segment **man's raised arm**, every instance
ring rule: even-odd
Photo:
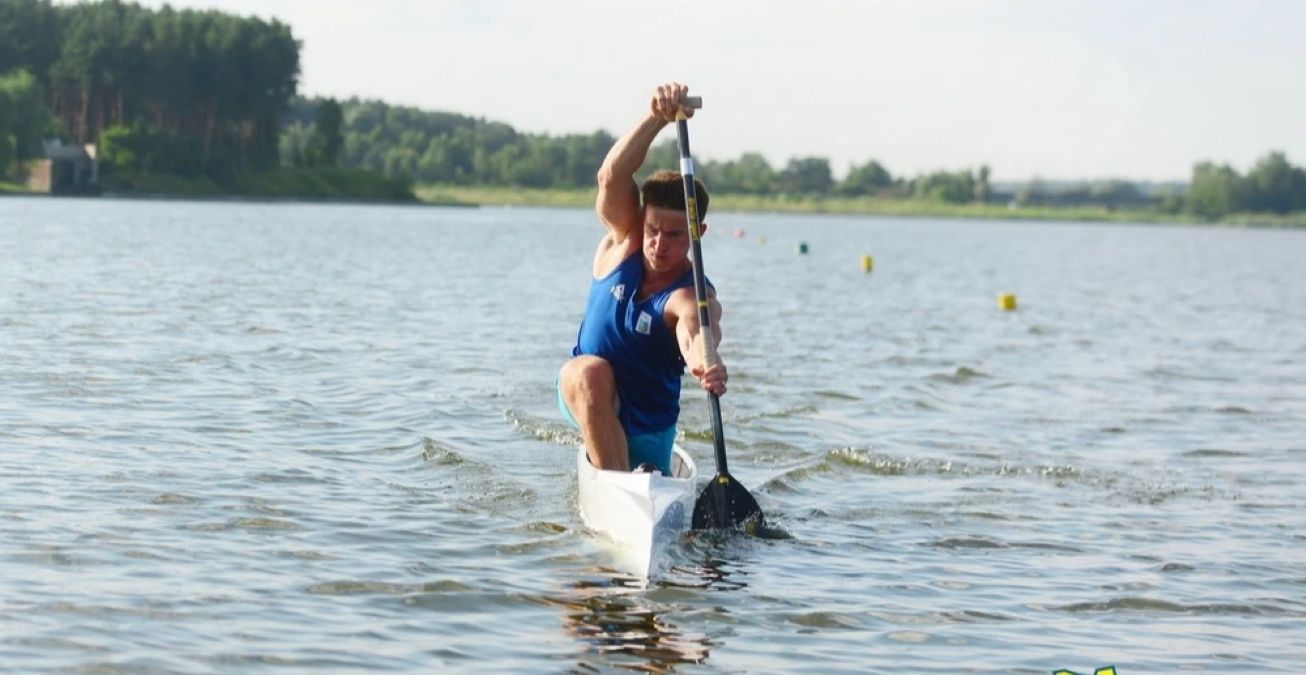
[[[658,134],[667,124],[673,121],[688,90],[684,85],[673,83],[657,87],[652,97],[649,112],[610,149],[597,175],[598,193],[595,209],[600,220],[612,235],[614,242],[624,241],[633,229],[640,224],[640,194],[634,176],[647,157],[647,153]]]

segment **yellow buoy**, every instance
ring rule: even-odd
[[[872,272],[874,263],[872,256],[868,255],[863,255],[861,259],[861,267],[863,272],[868,273]]]
[[[998,304],[999,308],[1005,311],[1014,311],[1017,307],[1017,300],[1015,295],[1010,293],[1003,293],[998,296]]]

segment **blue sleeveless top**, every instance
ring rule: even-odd
[[[674,334],[666,325],[663,314],[668,297],[678,289],[693,285],[693,269],[679,279],[639,302],[635,300],[644,274],[642,254],[637,251],[621,262],[617,268],[602,278],[591,281],[586,309],[571,356],[592,355],[604,358],[613,367],[620,404],[619,419],[628,436],[662,431],[674,425],[679,415],[680,381],[685,365]]]

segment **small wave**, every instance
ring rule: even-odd
[[[260,473],[254,476],[253,480],[257,482],[276,483],[295,483],[302,484],[319,482],[318,478],[307,472],[297,469],[287,469],[273,473],[269,472]]]
[[[972,610],[930,612],[924,613],[891,612],[880,610],[870,612],[871,616],[886,622],[897,625],[945,625],[963,623],[973,623],[1016,620],[1013,617],[997,613]]]
[[[196,499],[183,495],[171,493],[162,493],[151,499],[151,503],[160,505],[169,504],[191,504],[198,503]]]
[[[828,470],[831,464],[853,467],[868,470],[868,472],[877,475],[906,475],[913,467],[913,461],[908,459],[895,458],[883,455],[876,455],[851,448],[840,448],[827,454],[828,464],[822,468]]]
[[[317,595],[347,596],[354,595],[405,595],[417,593],[457,593],[475,590],[471,586],[450,580],[409,584],[369,581],[342,580],[315,584],[306,588],[309,593]]]
[[[930,375],[926,379],[931,381],[952,384],[965,384],[977,379],[988,379],[990,376],[980,371],[969,368],[970,367],[961,366],[951,373],[939,373]]]
[[[947,549],[1000,549],[1009,548],[1008,544],[981,537],[958,537],[939,540],[930,543],[929,546]]]
[[[1236,499],[1236,495],[1219,490],[1212,486],[1195,487],[1184,485],[1144,484],[1134,484],[1122,488],[1121,492],[1124,497],[1138,504],[1157,505],[1181,498],[1191,498],[1195,497],[1207,501],[1213,501],[1217,499]]]
[[[423,435],[420,442],[422,460],[428,463],[445,466],[454,466],[463,464],[467,461],[450,446]]]
[[[436,484],[412,488],[428,494],[434,492],[446,501],[466,507],[491,513],[499,513],[511,509],[518,509],[538,498],[533,490],[502,475],[494,465],[475,460],[460,453],[450,446],[434,439],[424,436],[420,443],[422,459],[429,472],[436,476]]]
[[[1052,480],[1059,487],[1077,486],[1110,492],[1114,497],[1139,504],[1155,505],[1181,499],[1195,499],[1207,501],[1240,499],[1238,495],[1207,485],[1192,485],[1162,481],[1147,482],[1127,472],[1116,472],[1071,465],[1030,465],[1002,462],[970,464],[953,460],[903,457],[878,454],[859,448],[845,447],[830,451],[820,458],[790,469],[771,479],[761,486],[765,492],[790,493],[800,490],[800,485],[809,478],[832,473],[848,473],[847,468],[859,473],[885,477],[933,475],[964,478],[983,476],[1006,478]]]
[[[1195,458],[1228,457],[1243,457],[1248,456],[1246,453],[1228,450],[1209,448],[1203,448],[1185,452],[1182,456]]]
[[[551,444],[569,447],[576,447],[582,444],[583,440],[578,431],[572,427],[559,422],[544,421],[530,416],[519,411],[510,409],[504,412],[506,418],[512,425],[515,430],[527,437]]]
[[[812,392],[812,395],[823,398],[837,400],[854,401],[859,400],[860,397],[841,392],[829,390],[819,390]]]
[[[1202,374],[1184,372],[1170,368],[1162,367],[1155,367],[1145,371],[1144,375],[1149,378],[1164,380],[1176,380],[1210,382],[1233,382],[1234,378],[1226,376],[1219,376],[1202,373]]]
[[[1077,603],[1051,608],[1057,611],[1076,613],[1131,612],[1156,613],[1174,613],[1196,615],[1242,615],[1253,616],[1295,614],[1273,605],[1265,605],[1228,603],[1185,604],[1153,598],[1124,596],[1105,601]]]
[[[822,611],[814,611],[792,615],[785,620],[789,623],[809,628],[825,628],[829,629],[846,628],[859,628],[863,625],[856,617],[842,613]]]
[[[783,409],[776,411],[764,412],[756,415],[739,417],[736,421],[743,424],[765,419],[786,419],[818,412],[818,407],[808,404]],[[829,398],[844,398],[848,400],[857,400],[856,398],[835,392],[823,391],[814,393]],[[711,438],[709,434],[708,441]]]
[[[512,528],[510,531],[514,532],[532,534],[560,534],[565,532],[569,529],[561,524],[544,521],[535,521]]]
[[[215,532],[235,530],[258,531],[301,531],[303,527],[292,521],[277,518],[255,517],[240,517],[221,522],[200,523],[182,526],[183,530],[202,532]]]

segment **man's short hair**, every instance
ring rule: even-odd
[[[682,174],[677,171],[664,169],[655,172],[644,181],[641,191],[643,207],[648,208],[662,208],[684,212],[686,206]],[[696,178],[695,183],[697,206],[697,211],[700,222],[705,218],[708,209],[709,195],[702,182]]]

